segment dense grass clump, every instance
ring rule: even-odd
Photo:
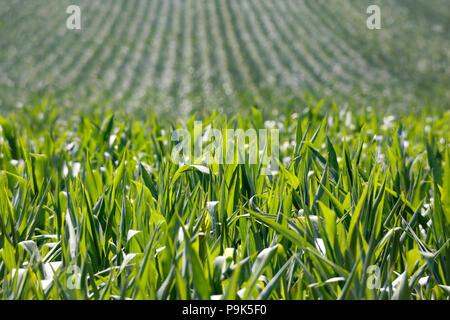
[[[319,106],[281,112],[278,116],[263,114],[255,109],[248,115],[225,118],[213,112],[203,119],[203,126],[217,129],[274,127],[280,129],[280,170],[272,175],[261,175],[259,164],[179,165],[171,161],[171,131],[183,127],[192,133],[195,118],[176,122],[154,118],[134,120],[114,114],[62,117],[58,108],[45,106],[27,107],[0,120],[0,299],[448,299],[450,291],[450,152],[449,148],[450,112],[435,110],[398,119],[369,110],[354,113],[343,111],[335,105],[327,113]]]

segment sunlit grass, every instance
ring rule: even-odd
[[[229,119],[214,113],[202,119],[204,125],[223,130],[227,128],[263,128],[269,125],[280,129],[280,171],[272,176],[260,175],[260,165],[234,164],[203,166],[179,166],[170,160],[173,143],[170,135],[173,129],[184,127],[192,132],[194,117],[182,122],[155,118],[141,119],[113,114],[61,116],[61,109],[38,104],[0,119],[0,299],[405,299],[448,299],[450,290],[450,248],[449,241],[450,203],[450,153],[449,149],[450,113],[431,109],[420,114],[394,118],[368,110],[351,114],[334,105],[330,108],[315,106],[280,111],[278,116],[252,111]],[[80,282],[76,287],[78,269]]]

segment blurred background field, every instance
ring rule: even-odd
[[[63,0],[2,0],[0,6],[0,110],[11,110],[48,95],[68,110],[92,109],[98,106],[127,111],[176,115],[180,117],[194,112],[218,109],[230,114],[254,104],[273,109],[292,102],[300,105],[309,97],[329,97],[342,104],[371,106],[396,113],[429,105],[448,109],[450,77],[449,59],[450,53],[449,25],[450,7],[447,0],[369,0],[282,0],[230,0],[103,0]],[[82,31],[66,29],[66,7],[71,4],[79,5],[82,11]],[[380,5],[382,15],[382,29],[373,31],[366,28],[367,8],[371,4]]]

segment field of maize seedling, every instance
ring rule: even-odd
[[[174,110],[186,116],[195,111],[220,109],[232,113],[255,102],[270,108],[284,103],[282,97],[287,96],[301,101],[306,90],[318,98],[329,97],[341,104],[352,103],[382,107],[394,112],[426,104],[437,105],[448,104],[450,81],[449,9],[447,0],[243,0],[32,0],[3,0],[0,9],[0,26],[4,31],[0,38],[0,108],[10,110],[34,100],[35,96],[51,93],[63,107],[90,109],[97,105],[112,105],[136,112],[149,107],[155,112],[170,114]],[[382,28],[376,32],[366,28],[366,8],[373,4],[380,5],[383,13]],[[70,3],[81,7],[81,30],[75,31],[66,29],[66,8]]]
[[[18,0],[0,0],[0,299],[99,300],[139,299],[342,300],[450,300],[450,290],[450,12],[447,0]],[[368,6],[379,6],[381,27],[372,29],[367,26]],[[68,27],[69,5],[79,8],[79,29]],[[276,130],[278,138],[262,145],[263,130]],[[245,138],[229,144],[225,136],[240,130]],[[227,155],[230,147],[238,147],[231,161],[210,161]],[[274,161],[267,168],[268,152]],[[249,131],[260,135],[253,141]],[[179,131],[186,143],[181,147]],[[221,155],[218,145],[228,152]]]
[[[254,109],[229,118],[214,113],[202,118],[204,129],[255,128],[271,127],[280,129],[279,170],[262,176],[260,164],[175,164],[171,159],[173,129],[183,128],[191,132],[194,140],[207,145],[211,141],[192,133],[195,116],[185,121],[172,121],[151,116],[141,118],[98,110],[91,113],[75,112],[69,117],[49,100],[0,117],[0,299],[448,299],[450,292],[450,134],[450,112],[430,109],[398,118],[388,115],[381,116],[369,107],[356,113],[328,101],[302,107],[290,105],[274,114]]]

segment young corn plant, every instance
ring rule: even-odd
[[[395,121],[366,110],[356,113],[339,111],[334,103],[326,114],[323,102],[299,111],[290,106],[274,117],[254,109],[249,113],[227,118],[218,114],[176,122],[152,117],[136,120],[132,116],[105,112],[88,115],[66,115],[57,107],[40,104],[0,119],[0,299],[356,299],[450,299],[450,152],[449,148],[450,112],[433,110],[429,121],[423,121],[423,114],[412,114]],[[192,145],[211,143],[193,129],[196,120],[202,120],[202,130],[216,129],[225,134],[227,129],[258,129],[275,126],[280,131],[278,170],[269,175],[261,174],[261,161],[236,163],[179,163],[170,156],[176,145],[171,139],[172,132],[180,128],[190,133]]]

